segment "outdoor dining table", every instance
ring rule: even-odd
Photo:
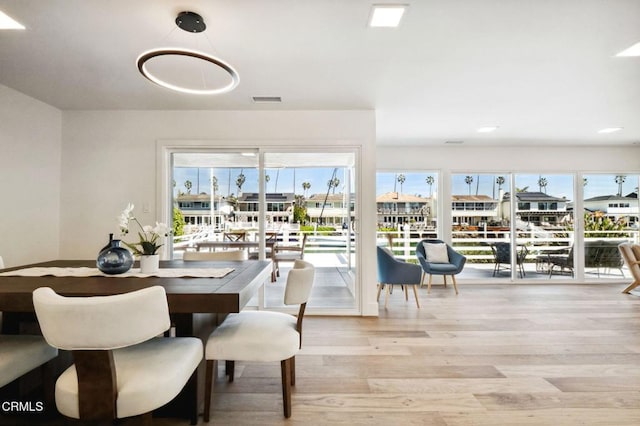
[[[180,260],[160,261],[160,268],[211,268],[220,269],[229,268],[233,270],[220,278],[213,278],[182,276],[173,277],[150,276],[139,277],[125,276],[58,276],[48,275],[34,276],[16,275],[28,268],[95,268],[95,261],[81,260],[57,260],[0,270],[0,312],[3,312],[2,333],[11,334],[19,334],[25,323],[34,321],[34,309],[32,299],[32,293],[36,288],[46,286],[65,296],[97,296],[119,294],[157,285],[164,287],[167,295],[169,310],[176,336],[196,336],[205,340],[217,324],[219,314],[240,312],[262,285],[270,279],[272,262],[254,260],[238,261],[184,262]],[[180,412],[188,411],[192,424],[196,424],[199,402],[197,380],[192,384],[187,386],[175,404]],[[136,270],[137,263],[132,270]]]

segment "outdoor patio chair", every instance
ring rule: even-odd
[[[617,246],[622,242],[614,240],[612,241],[599,240],[597,241],[590,241],[585,243],[585,267],[595,267],[599,278],[600,274],[600,270],[618,269],[624,278],[624,273],[622,269],[624,262]]]
[[[272,258],[273,263],[272,276],[272,282],[275,282],[280,275],[280,271],[279,266],[280,262],[293,262],[296,260],[304,260],[304,252],[307,239],[307,234],[303,234],[301,239],[299,238],[298,244],[284,244],[278,243],[274,244]]]
[[[466,261],[466,257],[454,250],[452,247],[440,240],[434,239],[425,239],[418,243],[416,247],[416,255],[423,270],[421,281],[423,284],[425,275],[429,273],[428,288],[428,293],[430,293],[433,275],[443,275],[445,288],[447,284],[447,276],[451,276],[456,295],[458,291],[455,275],[460,273],[463,269]],[[428,255],[426,251],[427,247],[433,250],[434,254],[440,250],[442,257],[440,258]],[[445,244],[446,248],[446,257],[444,251],[439,247],[432,247],[432,245],[440,245]]]
[[[511,270],[511,244],[508,242],[496,242],[490,245],[494,256],[495,264],[493,274],[494,278],[502,270]],[[518,252],[516,259],[516,265],[520,278],[523,278],[526,274],[524,268],[524,264],[526,257],[528,254],[528,250],[526,246],[520,246]]]
[[[623,293],[630,293],[634,289],[640,285],[640,244],[623,243],[618,246],[619,251],[631,274],[634,280],[630,285],[623,290]]]
[[[421,283],[422,273],[422,269],[419,265],[408,263],[400,259],[396,258],[388,248],[377,247],[377,261],[378,279],[377,302],[379,300],[382,289],[386,288],[385,299],[385,309],[387,309],[388,300],[392,286],[397,285],[401,286],[405,294],[405,300],[408,300],[408,286],[412,286],[416,302],[417,307],[420,308],[419,298],[418,297],[417,288]]]
[[[554,272],[554,268],[559,268],[561,275],[566,270],[570,271],[572,277],[574,273],[573,251],[574,252],[573,246],[571,246],[567,254],[547,254],[547,260],[549,277],[550,279]]]

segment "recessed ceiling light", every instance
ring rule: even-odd
[[[372,10],[370,15],[369,24],[370,27],[385,27],[389,28],[398,27],[407,6],[406,4],[376,4],[372,6]]]
[[[618,53],[616,56],[621,57],[623,57],[640,56],[640,42],[638,42],[630,47]]]
[[[622,127],[608,127],[610,128],[605,128],[598,130],[598,133],[603,134],[613,133],[619,131],[623,129]]]
[[[497,126],[484,126],[486,127],[481,127],[477,129],[477,132],[480,133],[488,133],[496,131],[499,127]]]
[[[461,140],[455,140],[453,141],[445,141],[445,144],[462,144],[465,142]]]
[[[0,11],[0,29],[17,29],[24,30],[25,28],[24,26],[7,15],[4,12]]]

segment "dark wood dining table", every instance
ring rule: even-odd
[[[33,322],[34,312],[32,293],[36,288],[46,286],[65,296],[94,296],[119,294],[157,285],[164,287],[167,295],[169,310],[176,336],[196,336],[206,340],[224,314],[240,312],[263,284],[269,280],[271,275],[271,262],[254,260],[238,261],[184,262],[180,260],[160,261],[160,268],[233,268],[232,272],[221,278],[171,277],[110,277],[100,276],[76,277],[0,275],[0,310],[3,314],[2,325],[2,334],[20,334],[24,325]],[[199,404],[197,379],[190,389],[185,390],[176,404],[182,407],[179,411],[187,411],[192,424],[196,424]],[[52,261],[3,269],[0,273],[32,267],[95,267],[95,261],[81,260],[56,260]]]

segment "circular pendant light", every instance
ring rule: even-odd
[[[239,75],[230,65],[220,59],[206,53],[183,48],[172,47],[170,48],[161,48],[149,50],[140,55],[137,60],[137,66],[140,73],[146,78],[152,82],[162,87],[178,92],[197,95],[215,95],[225,93],[234,89],[239,83]],[[153,59],[165,57],[175,59],[186,58],[204,62],[206,65],[215,67],[217,71],[221,71],[231,79],[228,84],[212,88],[207,87],[201,88],[188,87],[184,85],[175,83],[162,78],[150,70],[149,64]],[[198,33],[202,32],[207,28],[201,16],[193,12],[181,12],[177,17],[175,21],[176,25],[181,29],[190,33]]]

